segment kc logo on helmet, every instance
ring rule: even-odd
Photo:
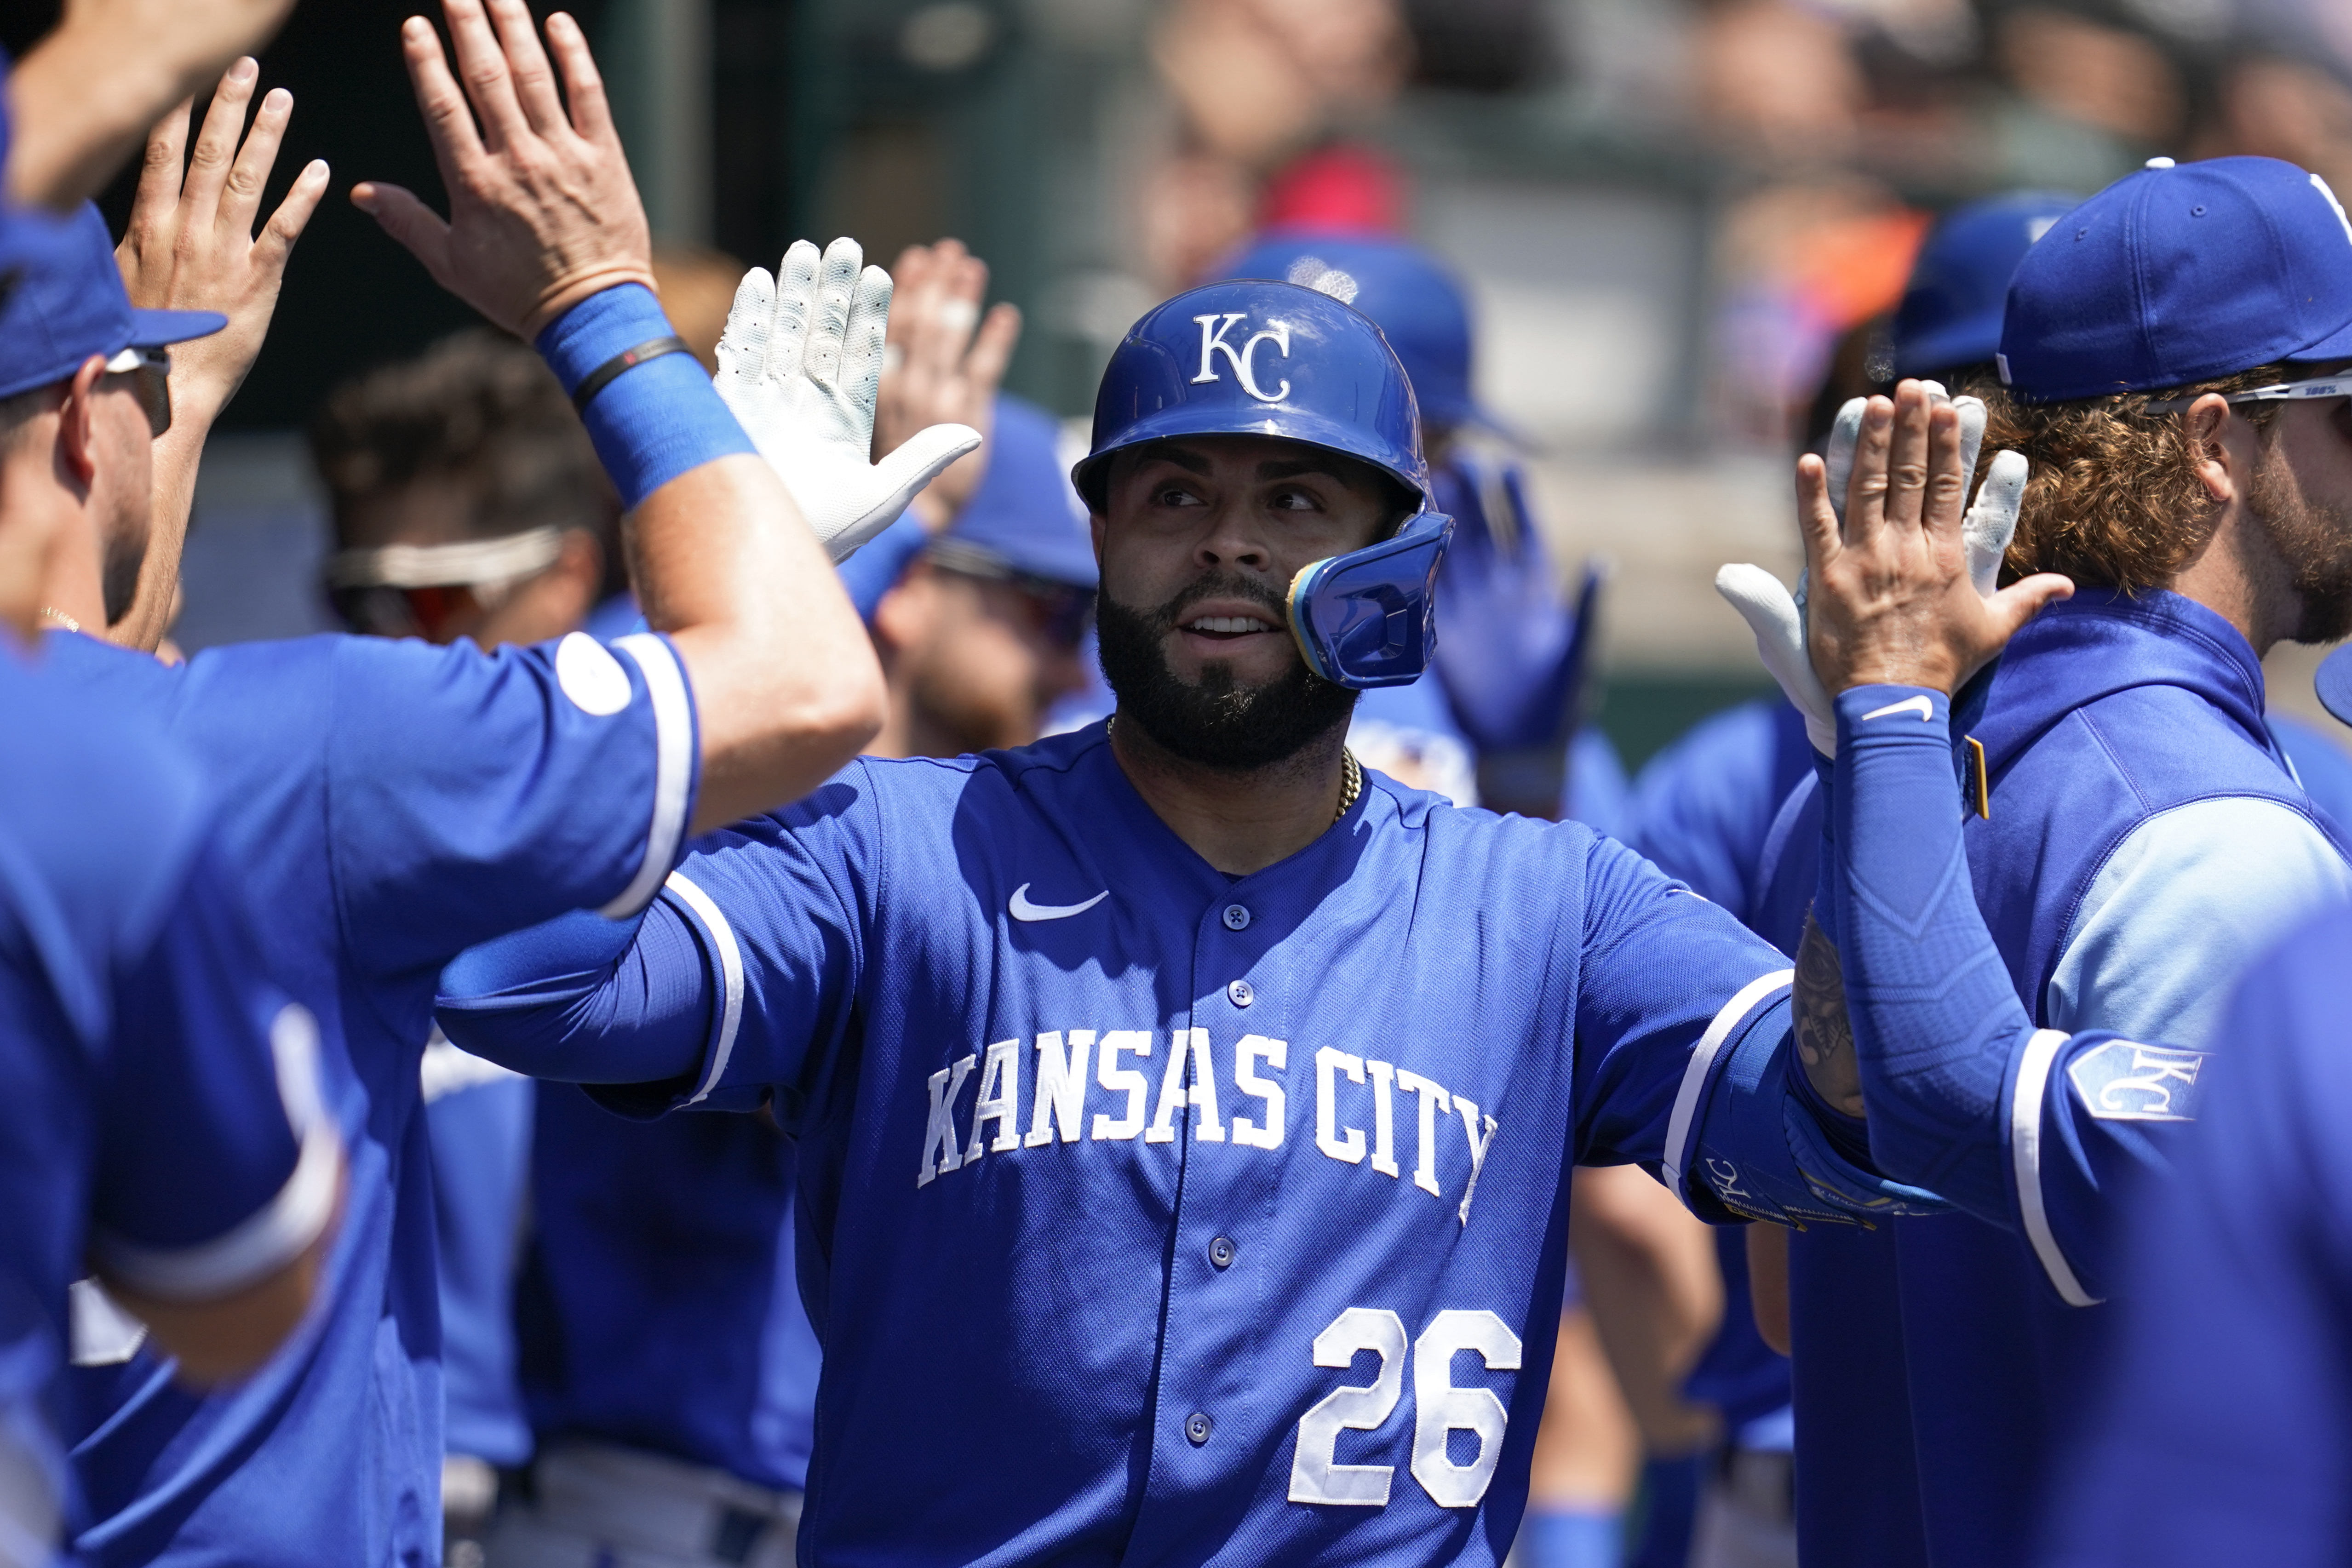
[[[1192,318],[1202,329],[1201,368],[1192,385],[1220,382],[1213,356],[1222,351],[1244,390],[1255,400],[1272,404],[1287,399],[1292,384],[1286,377],[1272,393],[1261,390],[1254,377],[1251,361],[1259,343],[1272,340],[1284,359],[1289,358],[1290,330],[1286,322],[1273,321],[1246,339],[1238,350],[1226,340],[1227,331],[1246,318],[1243,312],[1212,313]]]

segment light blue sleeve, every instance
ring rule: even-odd
[[[2044,998],[2049,1025],[2068,1033],[2106,1029],[2135,1039],[2199,1048],[2210,1043],[2231,988],[2251,962],[2322,909],[2352,896],[2352,869],[2314,823],[2275,800],[2232,797],[2199,801],[2154,816],[2126,837],[2097,875],[2074,918]]]

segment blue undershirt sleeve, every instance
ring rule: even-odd
[[[1964,849],[1944,695],[1912,687],[1863,686],[1837,697],[1840,747],[1830,805],[1835,928],[1875,1165],[1895,1179],[1931,1187],[1965,1211],[2024,1237],[2055,1292],[2070,1305],[2092,1305],[2112,1277],[2115,1189],[2138,1169],[2162,1165],[2191,1116],[2203,1056],[2096,1033],[2037,1030],[2017,995],[1977,906]]]
[[[612,921],[583,911],[468,949],[444,970],[436,1016],[449,1040],[470,1053],[534,1077],[596,1084],[655,1084],[691,1075],[700,1061],[710,1026],[711,989],[699,947],[681,915],[659,899],[635,920]]]

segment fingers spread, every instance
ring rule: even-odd
[[[806,372],[807,348],[816,308],[817,277],[822,260],[812,242],[796,241],[783,256],[777,285],[776,306],[766,374],[772,378],[797,376]]]
[[[257,240],[254,253],[257,263],[275,269],[282,269],[291,250],[328,190],[331,175],[330,166],[322,160],[313,160],[303,169]]]
[[[449,226],[406,189],[394,185],[371,182],[356,185],[351,194],[355,204],[373,217],[389,236],[415,255],[438,282],[446,277]]]
[[[1887,468],[1885,517],[1896,527],[1919,528],[1926,510],[1929,465],[1930,423],[1934,406],[1930,396],[1918,382],[1898,385],[1894,410]]]
[[[215,220],[220,197],[226,184],[257,77],[257,65],[248,57],[236,61],[219,82],[192,152],[180,198],[184,218],[191,225],[209,225]]]
[[[747,271],[740,281],[716,352],[721,377],[755,382],[763,378],[767,370],[776,309],[776,283],[765,268],[755,267]]]
[[[135,239],[168,222],[179,204],[192,100],[184,100],[163,116],[151,132],[142,162],[142,172],[128,225],[128,236]]]
[[[1001,303],[990,308],[966,361],[965,371],[981,397],[992,395],[1003,377],[1020,338],[1024,319],[1018,308],[1009,303]]]
[[[894,287],[890,275],[877,266],[864,268],[851,300],[844,341],[840,385],[855,405],[864,411],[870,423],[877,392]]]
[[[292,95],[282,89],[273,89],[264,99],[250,131],[230,171],[216,220],[222,227],[242,238],[250,235],[266,184],[281,145],[293,104]]]
[[[863,266],[862,250],[855,240],[845,236],[835,239],[825,250],[816,284],[807,343],[803,350],[803,365],[810,379],[824,385],[835,384],[840,375],[851,302]]]
[[[484,145],[496,152],[529,132],[529,124],[519,101],[507,56],[478,0],[443,0],[445,17],[449,27],[465,95],[480,119]]]
[[[1893,443],[1895,404],[1884,396],[1868,399],[1862,413],[1843,511],[1838,515],[1843,525],[1842,537],[1846,543],[1858,543],[1875,534],[1885,519],[1889,480],[1888,469]]]
[[[445,186],[454,192],[459,185],[459,170],[482,159],[484,146],[473,115],[450,70],[437,34],[423,17],[411,17],[402,27],[404,55],[417,101]]]
[[[570,127],[555,85],[554,75],[526,5],[520,0],[489,0],[489,15],[503,49],[515,92],[523,116],[534,132],[543,137]]]
[[[1854,457],[1869,400],[1857,397],[1845,402],[1836,418],[1826,448],[1826,468],[1828,493],[1839,521],[1843,525]]]
[[[557,12],[547,20],[547,40],[562,79],[564,95],[570,101],[572,129],[583,139],[600,145],[617,144],[617,136],[602,78],[581,27],[568,13]]]

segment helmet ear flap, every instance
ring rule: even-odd
[[[1310,669],[1328,681],[1355,689],[1411,684],[1420,676],[1435,653],[1436,635],[1433,608],[1436,572],[1454,528],[1451,517],[1424,509],[1412,516],[1390,538],[1367,549],[1310,563],[1295,576],[1288,598],[1288,618],[1293,634]]]

